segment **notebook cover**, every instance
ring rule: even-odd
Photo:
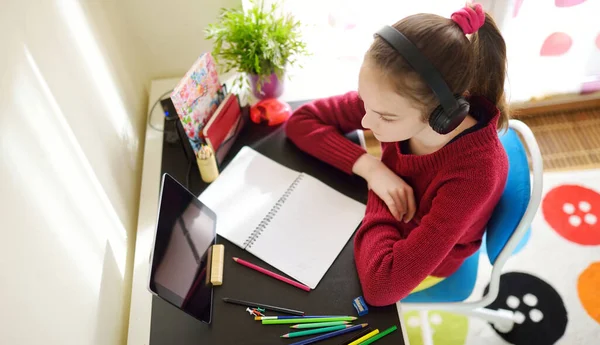
[[[204,128],[203,133],[207,143],[212,147],[215,152],[219,150],[222,144],[229,136],[236,126],[241,115],[241,111],[237,96],[234,94],[229,94],[222,103],[218,110],[213,115],[206,127]]]
[[[237,138],[247,122],[243,112],[242,111],[242,115],[238,117],[238,119],[227,135],[225,141],[221,145],[219,149],[216,153],[217,162],[220,166],[224,160],[226,156],[235,142]]]
[[[204,139],[202,134],[202,130],[224,98],[223,87],[219,81],[215,61],[210,53],[204,53],[197,59],[185,75],[177,85],[170,96],[194,152],[196,155]]]

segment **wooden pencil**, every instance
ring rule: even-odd
[[[346,325],[350,323],[349,321],[335,321],[331,322],[323,322],[315,323],[299,324],[290,326],[290,328],[297,329],[301,329],[316,328],[333,326],[340,325]]]
[[[302,331],[292,332],[285,334],[280,337],[284,338],[291,338],[309,335],[324,333],[332,332],[342,330],[347,328],[354,327],[353,325],[336,325],[338,326],[334,326],[312,329]]]

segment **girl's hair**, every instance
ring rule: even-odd
[[[498,107],[501,113],[498,123],[498,128],[507,128],[509,112],[504,93],[504,87],[506,72],[506,47],[504,39],[492,17],[486,13],[484,25],[468,39],[460,27],[453,20],[432,14],[418,14],[407,17],[392,26],[406,36],[439,71],[453,93],[461,95],[466,94],[483,96]],[[399,94],[412,100],[415,105],[423,110],[427,117],[439,103],[436,97],[429,87],[405,59],[380,37],[376,36],[375,40],[366,54],[366,58],[380,68],[393,84]]]

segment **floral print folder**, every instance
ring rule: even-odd
[[[204,141],[202,135],[202,130],[224,98],[224,92],[223,87],[219,81],[215,61],[211,54],[207,52],[201,55],[192,66],[175,88],[171,95],[171,99],[174,105],[186,134],[196,155],[201,145]]]

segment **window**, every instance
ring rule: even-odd
[[[448,17],[454,11],[464,5],[464,0],[432,0],[410,1],[386,0],[283,0],[282,10],[293,15],[304,24],[303,36],[312,55],[301,60],[301,67],[295,66],[287,71],[292,80],[286,83],[285,92],[282,98],[286,100],[297,100],[310,99],[337,94],[356,89],[358,72],[365,53],[372,41],[373,35],[381,26],[394,23],[407,15],[422,12],[434,13]]]

